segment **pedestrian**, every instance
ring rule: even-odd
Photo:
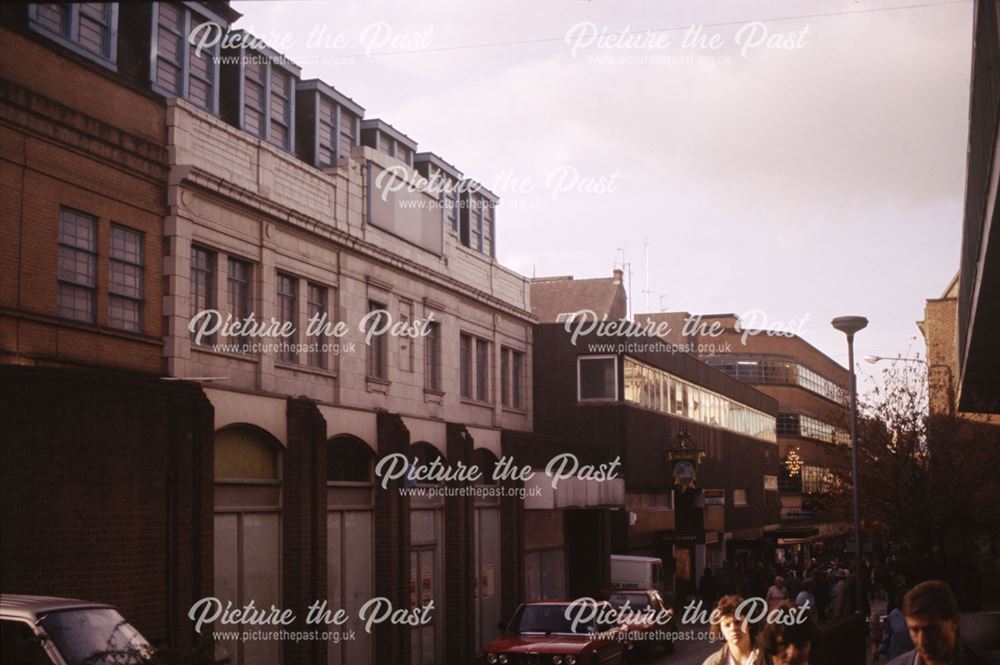
[[[785,587],[784,578],[780,576],[774,577],[774,584],[768,588],[765,598],[768,606],[769,611],[775,609],[783,602],[788,600],[788,593]]]
[[[845,616],[847,609],[847,598],[846,594],[847,588],[848,571],[845,569],[838,569],[835,574],[834,582],[830,592],[831,600],[829,618],[835,620]]]
[[[721,595],[727,595],[734,594],[737,589],[737,575],[730,561],[725,560],[716,578],[717,593]]]
[[[816,600],[814,594],[812,593],[813,587],[813,581],[811,578],[805,580],[801,591],[795,596],[795,604],[800,607],[808,607],[810,612],[814,612],[816,609]]]
[[[759,636],[756,644],[764,654],[767,665],[808,665],[812,646],[819,635],[819,628],[813,616],[810,612],[802,623],[767,622]],[[788,601],[777,606],[785,617],[796,607]]]
[[[712,634],[717,638],[721,636],[725,642],[721,648],[706,659],[702,665],[765,665],[761,651],[754,646],[758,623],[744,623],[744,615],[737,616],[737,611],[744,599],[737,595],[727,595],[720,598],[713,612]]]
[[[717,599],[716,581],[711,568],[706,567],[699,582],[699,595],[701,599],[706,606],[714,605]]]
[[[829,583],[826,573],[821,568],[817,568],[814,573],[813,578],[813,592],[816,602],[817,616],[817,620],[822,622],[826,616],[826,612],[830,602]]]
[[[959,614],[956,600],[949,586],[940,580],[929,580],[914,586],[903,598],[902,610],[910,637],[916,647],[890,661],[888,665],[996,665],[996,661],[991,656],[964,643],[959,637]]]
[[[891,660],[908,651],[914,649],[914,644],[910,638],[905,618],[900,607],[907,590],[903,589],[898,593],[899,599],[894,603],[895,607],[889,612],[884,623],[882,640],[876,653],[885,655]]]

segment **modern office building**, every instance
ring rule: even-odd
[[[614,553],[662,557],[679,598],[693,592],[705,567],[718,567],[727,558],[742,569],[773,560],[775,541],[769,534],[779,527],[777,403],[773,398],[653,336],[583,330],[574,340],[575,321],[567,323],[565,314],[585,310],[624,313],[624,307],[608,306],[622,290],[620,275],[604,280],[535,279],[531,282],[533,311],[546,313],[534,336],[535,368],[535,429],[541,433],[556,433],[595,445],[609,445],[622,462],[625,480],[626,510],[614,514]],[[695,478],[681,478],[670,456],[675,448],[681,458],[693,453]],[[576,282],[583,294],[569,293],[567,287]]]
[[[778,556],[800,561],[811,555],[816,543],[846,533],[849,525],[831,515],[826,500],[834,481],[833,470],[846,463],[850,445],[848,388],[850,372],[797,335],[777,335],[758,330],[744,331],[737,316],[733,314],[691,316],[688,312],[636,314],[637,322],[651,321],[666,324],[670,330],[662,338],[695,354],[704,362],[772,397],[777,403],[777,442],[781,465],[778,479],[781,505],[781,529],[771,535],[777,539]]]

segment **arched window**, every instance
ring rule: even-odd
[[[278,463],[278,453],[280,446],[270,435],[254,427],[246,425],[234,425],[216,432],[214,439],[215,456],[214,461],[214,475],[217,480],[226,479],[259,480],[279,480]]]
[[[217,431],[214,437],[215,512],[214,519],[214,591],[217,598],[241,607],[253,600],[257,607],[281,606],[281,444],[264,430],[250,425],[233,425]],[[280,642],[227,640],[216,641],[217,655],[229,657],[234,665],[252,662],[278,662]]]
[[[327,482],[372,482],[374,452],[370,447],[358,438],[348,435],[339,435],[330,439],[327,444]]]
[[[471,464],[479,469],[481,478],[478,482],[481,484],[497,484],[493,476],[495,467],[500,462],[495,455],[489,450],[482,448],[477,448],[473,450],[471,457]]]

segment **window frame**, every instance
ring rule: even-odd
[[[103,3],[108,14],[102,24],[107,30],[108,44],[104,53],[99,54],[83,46],[79,40],[81,3],[58,4],[66,9],[66,25],[62,33],[53,32],[38,19],[38,9],[45,3],[33,3],[28,6],[28,21],[29,29],[57,42],[64,47],[112,71],[117,72],[118,18],[119,3],[115,2]]]
[[[492,350],[492,346],[489,341],[482,338],[475,338],[474,366],[475,376],[474,375],[475,395],[475,401],[486,403],[491,403],[490,376],[490,358]]]
[[[210,108],[205,108],[190,98],[190,78],[194,77],[206,81],[199,75],[195,74],[191,66],[191,51],[193,46],[188,39],[191,33],[192,18],[195,16],[207,22],[216,19],[194,12],[183,2],[166,3],[162,2],[154,2],[151,14],[150,51],[149,79],[152,90],[167,97],[181,98],[198,108],[214,115],[219,116],[220,82],[220,48],[218,42],[204,51],[209,59],[212,79],[208,84],[210,88]],[[169,29],[181,38],[180,62],[169,62],[179,68],[180,92],[168,90],[157,82],[157,64],[161,56],[159,46],[160,11],[163,4],[175,4],[180,12],[181,33]],[[222,21],[224,28],[229,26]]]
[[[368,346],[366,362],[366,377],[371,380],[389,382],[388,353],[388,332],[371,336],[371,342]],[[388,306],[369,297],[366,315],[379,310],[388,313]],[[374,318],[369,321],[369,326],[375,326],[379,325]]]
[[[59,205],[59,231],[57,237],[57,270],[56,274],[58,287],[57,294],[57,311],[59,318],[86,324],[97,324],[97,301],[99,226],[97,216],[86,213],[67,206]],[[89,256],[92,273],[90,285],[66,279],[62,275],[61,265],[63,254],[63,248],[70,251],[82,253]],[[92,239],[91,249],[85,249],[69,243],[64,240],[62,231],[63,217],[64,213],[69,213],[75,216],[82,216],[90,222]],[[85,319],[64,315],[62,304],[62,289],[64,285],[71,288],[88,290],[90,294],[90,319]]]
[[[424,364],[425,390],[439,393],[443,392],[442,375],[442,341],[441,334],[442,328],[440,322],[431,320],[428,324],[428,332],[424,337]]]
[[[295,105],[298,76],[295,72],[276,63],[276,56],[260,50],[252,51],[240,48],[239,83],[238,125],[240,129],[274,147],[285,152],[294,153],[295,145]],[[272,84],[274,68],[278,68],[289,79],[284,96],[287,118],[277,121],[287,129],[287,139],[284,144],[278,144],[273,139],[271,124],[274,119],[272,112]],[[261,125],[264,133],[254,133],[247,128],[246,117],[247,102],[246,89],[248,80],[263,87],[263,108],[250,107],[262,114]],[[248,77],[247,58],[260,59],[259,66],[263,67],[263,81]]]
[[[227,255],[227,289],[226,287],[228,312],[236,319],[243,319],[253,312],[254,300],[254,263],[236,255]],[[245,312],[241,312],[234,306],[233,289],[234,285],[244,285],[246,289],[246,295]],[[241,266],[246,267],[247,273],[245,281],[233,276],[233,266]]]
[[[281,348],[277,355],[277,361],[288,364],[300,364],[299,351],[295,348],[298,344],[299,326],[299,280],[296,276],[277,269],[275,277],[275,302],[277,318],[283,328],[287,321],[291,323],[292,332],[291,336],[281,338]],[[283,285],[287,285],[288,289],[283,290]]]
[[[577,390],[577,402],[616,402],[620,400],[620,390],[618,378],[619,374],[619,359],[617,354],[596,354],[594,355],[581,355],[577,356],[577,370],[576,374]],[[609,359],[613,360],[614,366],[614,393],[613,397],[594,397],[586,398],[582,397],[582,386],[580,368],[581,361],[590,360],[606,360]]]
[[[144,330],[145,290],[144,249],[144,232],[119,224],[110,224],[108,252],[108,327],[114,329],[137,334],[142,334]],[[112,288],[112,276],[115,263],[138,268],[139,283],[138,288],[139,296],[133,296],[114,292]],[[112,306],[116,299],[121,299],[136,303],[138,307],[137,325],[139,329],[132,329],[113,324]],[[118,258],[114,256],[113,242],[114,234],[116,230],[137,236],[138,242],[138,264],[123,258]]]
[[[192,317],[198,313],[197,292],[196,294],[197,285],[196,272],[206,274],[205,295],[205,309],[217,309],[217,293],[216,288],[218,277],[218,252],[196,244],[192,244],[190,260],[190,273],[191,291],[190,296]],[[194,259],[196,251],[204,253],[207,259],[207,269],[196,267]],[[214,332],[203,337],[203,343],[199,346],[209,346],[215,343],[216,335]],[[193,344],[197,333],[191,331],[191,338]]]
[[[525,366],[525,352],[516,348],[501,345],[501,405],[506,409],[520,411],[525,410],[524,379],[523,375]]]
[[[329,292],[329,287],[312,281],[306,281],[306,323],[316,315],[326,314],[329,324]],[[328,370],[328,353],[322,349],[325,342],[325,337],[321,332],[310,337],[310,343],[318,345],[315,350],[307,350],[307,366],[315,369]],[[319,298],[314,298],[314,292],[319,293]]]
[[[480,404],[492,404],[494,399],[494,391],[491,386],[493,345],[491,340],[471,333],[461,332],[460,337],[459,361],[460,381],[460,396],[462,400],[474,402]],[[462,348],[465,340],[469,340],[468,353],[468,359],[466,359],[466,350]]]

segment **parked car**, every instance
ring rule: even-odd
[[[606,602],[598,602],[596,619],[585,625],[581,623],[575,626],[567,614],[571,601],[536,601],[522,604],[506,626],[501,625],[502,635],[485,647],[485,661],[489,665],[622,665],[628,650],[625,627],[614,622],[601,623],[602,616],[613,614],[613,608]]]
[[[603,596],[610,604],[620,611],[627,610],[621,618],[621,622],[627,629],[629,642],[637,648],[651,648],[657,645],[663,646],[667,653],[672,653],[674,644],[671,635],[676,629],[676,622],[672,608],[657,589],[608,590]]]
[[[125,620],[115,608],[104,604],[64,598],[3,594],[0,598],[0,665],[135,665],[150,662],[154,650],[141,634]]]

